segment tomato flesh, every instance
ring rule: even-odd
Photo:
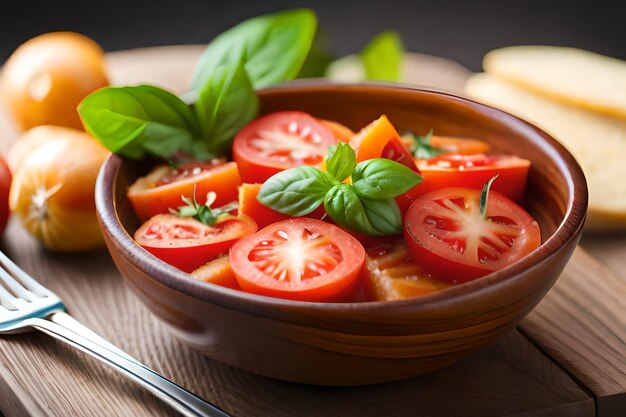
[[[216,192],[216,200],[211,207],[218,207],[238,199],[238,187],[241,181],[236,163],[222,160],[216,160],[209,162],[194,162],[185,164],[175,169],[163,165],[155,168],[146,176],[138,179],[128,188],[127,196],[138,218],[143,222],[158,214],[168,214],[170,208],[175,209],[184,204],[180,197],[192,197],[195,189],[198,204],[205,204],[208,192]]]
[[[367,251],[365,270],[365,290],[367,299],[377,301],[390,301],[426,295],[446,288],[451,285],[441,280],[433,278],[426,274],[422,267],[413,260],[403,240],[380,245]]]
[[[258,226],[250,219],[244,216],[232,217],[225,217],[212,226],[206,225],[192,218],[179,217],[174,215],[160,214],[152,218],[141,226],[135,233],[134,238],[136,242],[149,252],[158,258],[186,272],[190,272],[221,255],[226,254],[231,247],[238,239],[256,232]]]
[[[252,235],[241,240],[234,245],[229,255],[233,270],[242,289],[257,294],[281,298],[306,301],[335,301],[355,299],[358,280],[365,260],[365,251],[358,241],[335,226],[322,221],[306,218],[296,218],[273,224]]]
[[[242,180],[247,183],[262,183],[278,172],[291,168],[304,165],[320,165],[324,160],[330,145],[337,143],[337,140],[331,131],[319,121],[306,113],[293,111],[273,113],[254,120],[236,134],[233,144],[233,158],[238,164]]]
[[[233,272],[227,255],[223,255],[211,261],[191,272],[193,277],[202,281],[218,285],[229,288],[240,289],[235,276]]]
[[[426,194],[418,198],[408,210],[405,221],[404,234],[408,247],[414,259],[432,276],[453,283],[467,282],[508,266],[534,250],[542,243],[538,224],[525,210],[506,197],[494,191],[489,192],[486,219],[480,216],[479,201],[481,191],[461,188],[447,188]]]

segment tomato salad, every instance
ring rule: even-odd
[[[297,300],[325,302],[393,300],[424,295],[482,277],[515,262],[541,245],[539,225],[521,206],[530,161],[512,155],[492,154],[489,144],[476,139],[437,136],[431,131],[422,137],[411,133],[402,136],[384,114],[356,133],[341,124],[298,111],[269,113],[252,121],[237,132],[232,143],[232,162],[222,158],[205,162],[189,160],[176,166],[160,165],[130,186],[127,195],[139,219],[144,222],[134,235],[135,241],[155,256],[201,280],[255,294]]]

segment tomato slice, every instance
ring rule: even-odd
[[[491,151],[491,147],[488,143],[481,140],[461,137],[443,136],[433,135],[430,139],[430,145],[435,148],[441,149],[451,154],[467,155],[482,154],[486,154]],[[403,136],[402,141],[403,145],[410,150],[413,149],[414,144],[412,137]]]
[[[365,259],[365,251],[358,241],[334,225],[318,220],[306,218],[296,218],[273,224],[252,235],[242,239],[234,245],[229,255],[233,270],[242,289],[249,292],[267,296],[304,301],[335,301],[355,299],[358,282]]]
[[[521,202],[526,185],[530,161],[511,155],[487,155],[483,154],[467,155],[445,154],[431,159],[415,160],[423,178],[422,182],[404,195],[395,199],[403,214],[416,198],[427,193],[444,188],[453,187],[476,189],[480,190],[487,181],[498,174],[498,179],[492,184],[492,190],[499,192],[517,202]]]
[[[234,289],[240,289],[235,276],[233,272],[227,255],[223,255],[213,260],[193,271],[190,274],[195,278],[210,283]]]
[[[433,276],[451,283],[460,283],[469,281],[505,267],[520,259],[537,248],[542,243],[538,223],[522,208],[498,192],[490,191],[485,219],[481,217],[479,207],[480,191],[462,188],[447,188],[422,195],[412,204],[407,213],[405,221],[404,236],[410,251],[416,261],[429,273]]]
[[[327,154],[328,147],[338,141],[330,130],[311,115],[301,112],[289,111],[269,114],[253,121],[238,132],[234,139],[233,146],[233,157],[238,165],[242,180],[247,183],[262,183],[278,172],[291,168],[304,165],[317,165],[323,162]]]
[[[351,129],[344,125],[338,122],[329,120],[319,119],[319,121],[331,131],[337,140],[343,142],[347,143],[351,140],[355,133]]]
[[[236,163],[223,160],[215,160],[208,162],[192,162],[184,164],[174,169],[164,165],[154,168],[147,176],[139,178],[128,189],[127,196],[138,218],[143,222],[158,214],[168,214],[170,208],[174,209],[184,204],[180,196],[192,197],[195,186],[196,190],[196,198],[199,204],[205,204],[207,193],[212,191],[216,193],[216,199],[212,206],[218,207],[238,199],[238,187],[241,183]]]
[[[414,162],[413,157],[409,150],[404,146],[398,133],[387,117],[383,114],[380,118],[374,121],[359,131],[350,141],[350,145],[355,149],[358,162],[375,158],[385,158],[390,159],[402,164],[419,173],[419,171]]]
[[[396,241],[380,245],[367,251],[365,267],[365,290],[367,299],[377,301],[389,301],[415,297],[424,295],[447,288],[450,284],[431,277],[424,272],[423,268],[413,260],[404,241],[400,241]]]
[[[135,241],[154,256],[186,272],[190,272],[221,255],[225,255],[236,241],[257,231],[257,226],[251,219],[244,216],[232,216],[223,218],[211,227],[189,217],[180,217],[168,214],[160,214],[153,217],[142,225],[134,234]]]

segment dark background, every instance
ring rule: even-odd
[[[80,32],[96,40],[107,51],[147,46],[193,43],[206,44],[213,36],[245,18],[285,8],[310,7],[317,12],[321,29],[328,33],[330,52],[340,55],[356,52],[376,34],[386,29],[394,29],[399,32],[408,50],[448,57],[475,71],[481,70],[481,57],[488,51],[504,45],[523,44],[541,44],[575,46],[626,60],[626,16],[622,2],[545,0],[483,1],[435,1],[365,0],[357,1],[321,0],[308,2],[276,0],[269,2],[247,0],[215,1],[203,0],[181,1],[122,1],[118,0],[46,1],[13,0],[9,2],[3,1],[0,13],[0,62],[4,61],[19,44],[38,34],[50,31],[67,30]]]

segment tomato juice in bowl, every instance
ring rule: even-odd
[[[126,196],[127,187],[147,171],[147,166],[113,156],[105,163],[97,186],[97,202],[101,225],[111,254],[127,283],[146,305],[184,342],[213,358],[248,371],[284,380],[327,385],[354,385],[396,380],[434,371],[461,359],[473,351],[492,342],[501,334],[512,327],[534,307],[554,283],[575,247],[580,235],[586,209],[586,191],[584,177],[571,155],[545,133],[506,113],[460,98],[444,94],[405,88],[371,85],[300,84],[259,91],[262,114],[284,111],[303,111],[321,119],[335,120],[356,131],[384,114],[399,128],[420,132],[433,128],[440,135],[470,137],[486,141],[494,150],[517,155],[531,162],[523,205],[539,223],[543,244],[520,260],[482,278],[416,298],[394,301],[336,303],[289,300],[247,293],[194,280],[179,270],[151,256],[130,238],[139,225]]]

